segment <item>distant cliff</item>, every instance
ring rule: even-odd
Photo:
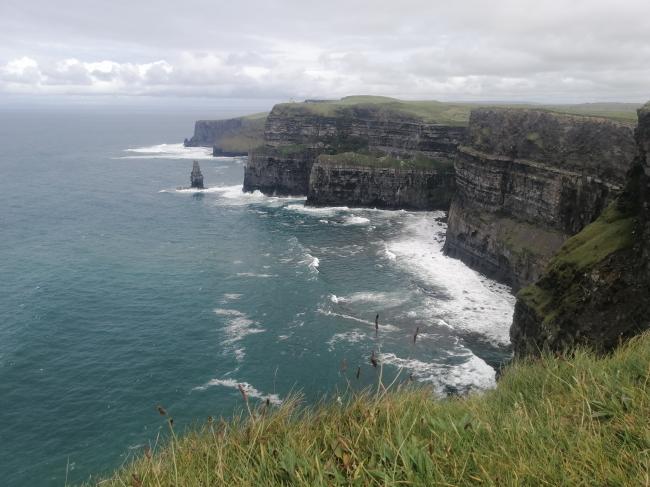
[[[333,156],[323,155],[319,156],[311,169],[307,204],[314,206],[330,206],[343,205],[357,207],[373,207],[385,209],[406,209],[417,210],[448,209],[455,189],[455,176],[452,163],[440,163],[420,156],[409,159],[369,154],[345,153]]]
[[[258,114],[249,116],[222,120],[200,120],[195,122],[194,134],[190,140],[186,139],[184,145],[188,147],[213,147],[213,155],[218,156],[225,156],[246,155],[251,148],[256,147],[263,143],[266,114]]]
[[[628,175],[625,190],[596,221],[567,241],[551,261],[538,281],[522,290],[518,295],[513,323],[510,333],[515,352],[519,355],[534,354],[544,349],[561,350],[580,344],[585,344],[599,350],[610,350],[622,340],[650,327],[650,103],[638,112],[639,124],[636,133],[638,152],[633,166]]]
[[[360,151],[365,152],[378,152],[399,157],[413,157],[417,155],[443,162],[452,162],[456,149],[465,132],[463,113],[467,115],[469,109],[456,110],[456,106],[430,102],[424,105],[417,105],[388,98],[356,97],[333,102],[294,103],[276,105],[267,118],[264,134],[264,146],[252,151],[245,171],[244,190],[250,191],[258,189],[266,193],[304,195],[309,192],[309,174],[318,155]]]
[[[594,220],[623,187],[626,173],[634,157],[635,147],[632,125],[603,118],[568,115],[543,110],[492,108],[480,108],[471,112],[466,142],[459,148],[455,163],[457,192],[451,204],[445,249],[449,255],[460,258],[472,267],[507,282],[517,289],[537,279],[548,261],[566,239]]]

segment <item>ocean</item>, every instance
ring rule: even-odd
[[[191,135],[194,120],[206,114],[100,112],[66,110],[0,112],[0,478],[5,486],[45,486],[79,482],[108,473],[165,436],[166,424],[155,409],[161,405],[173,416],[178,433],[210,417],[229,416],[243,407],[239,384],[256,400],[278,404],[290,394],[301,394],[307,403],[341,394],[348,385],[356,390],[376,384],[379,372],[369,362],[374,351],[388,380],[415,381],[431,389],[432,397],[494,387],[496,368],[511,356],[508,335],[515,300],[509,289],[442,255],[446,214],[349,208],[307,208],[304,198],[279,198],[241,192],[245,158],[213,158],[208,148],[185,148],[178,142]],[[207,189],[199,192],[185,189],[194,159],[200,163]],[[379,331],[375,334],[375,316],[379,313]]]

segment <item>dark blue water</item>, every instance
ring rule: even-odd
[[[242,405],[237,386],[243,383],[252,398],[278,403],[292,391],[301,391],[309,401],[345,388],[347,374],[356,388],[375,383],[377,376],[368,359],[375,350],[389,378],[399,371],[431,385],[433,394],[493,387],[495,365],[508,356],[507,335],[514,300],[507,290],[440,254],[444,233],[443,213],[392,212],[341,208],[308,209],[302,199],[283,199],[241,194],[244,159],[211,159],[203,149],[184,149],[176,143],[191,132],[194,115],[91,113],[4,113],[0,113],[0,477],[4,486],[60,485],[110,471],[155,439],[162,425],[155,406],[164,405],[181,428],[209,416],[228,415]],[[192,161],[198,157],[209,189],[201,193],[175,190],[188,183]],[[380,331],[375,338],[374,318],[380,312]],[[411,339],[416,327],[421,329],[416,343]],[[359,365],[361,380],[353,379]]]

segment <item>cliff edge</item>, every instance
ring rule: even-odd
[[[311,169],[320,154],[332,155],[350,152],[376,152],[400,158],[411,158],[417,155],[443,162],[452,163],[458,145],[464,136],[469,107],[435,102],[408,102],[390,98],[361,96],[344,98],[340,100],[279,104],[274,106],[267,119],[264,131],[264,144],[250,152],[244,176],[244,191],[259,190],[267,194],[290,195],[308,195]]]
[[[620,193],[635,153],[633,125],[604,118],[562,114],[540,109],[498,108],[480,108],[471,112],[466,141],[459,147],[455,163],[457,192],[451,204],[445,249],[448,255],[459,258],[472,267],[507,283],[517,289],[537,280],[546,264],[566,239],[594,220],[614,197]]]
[[[637,155],[629,172],[625,188],[621,195],[611,203],[598,219],[566,242],[551,261],[538,281],[519,292],[510,334],[516,355],[537,354],[541,349],[562,350],[579,345],[587,345],[597,350],[604,351],[612,349],[622,340],[650,327],[650,102],[638,111],[639,124],[636,131]]]

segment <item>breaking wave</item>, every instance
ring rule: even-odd
[[[129,155],[118,157],[118,159],[213,159],[212,152],[212,148],[206,147],[186,147],[181,143],[176,144],[161,144],[150,146],[135,148],[124,149]]]
[[[247,382],[239,382],[234,379],[213,379],[201,386],[194,387],[194,390],[205,390],[210,387],[219,386],[239,390],[240,385],[248,397],[258,399],[264,401],[268,400],[272,404],[277,405],[281,405],[282,401],[277,394],[267,394],[260,391]]]

